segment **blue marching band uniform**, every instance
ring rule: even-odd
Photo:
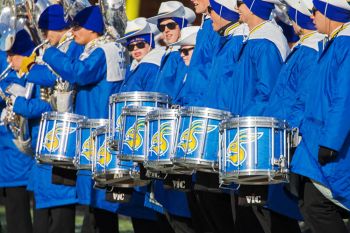
[[[193,1],[195,12],[177,1],[162,2],[157,15],[148,19],[140,17],[127,22],[124,35],[116,38],[107,33],[103,15],[99,6],[90,6],[80,10],[72,19],[67,19],[64,7],[58,4],[51,5],[42,11],[37,23],[45,42],[37,47],[26,27],[18,23],[15,32],[5,30],[0,46],[0,105],[1,109],[0,130],[0,187],[6,214],[7,232],[75,232],[76,205],[84,205],[84,220],[81,232],[119,232],[118,215],[130,216],[135,232],[214,232],[295,233],[302,232],[300,221],[313,233],[344,233],[348,231],[343,219],[349,219],[350,199],[350,111],[350,3],[346,0],[210,0],[206,1]],[[57,146],[61,146],[61,141],[67,140],[63,154],[73,150],[76,155],[82,144],[78,129],[73,126],[90,120],[109,121],[105,138],[119,136],[117,150],[112,141],[99,147],[98,129],[92,133],[89,148],[92,155],[89,159],[92,169],[81,169],[75,154],[71,166],[57,159],[43,160],[40,150],[42,146],[51,152],[57,137]],[[126,187],[101,182],[95,177],[98,165],[103,159],[106,170],[111,157],[118,158],[117,169],[126,169],[123,159],[124,138],[131,137],[132,156],[136,158],[136,144],[141,143],[145,160],[143,164],[136,160],[129,163],[127,176],[133,181]],[[167,153],[171,154],[171,168],[160,165],[154,170],[151,165],[150,153],[157,154],[158,162],[164,160]],[[127,95],[120,118],[113,122],[113,101]],[[153,114],[158,114],[157,137],[148,135],[154,127],[151,122]],[[129,114],[139,109],[134,125],[126,132]],[[208,170],[202,169],[208,160],[203,158],[214,150],[216,154]],[[202,16],[201,27],[193,26],[195,13]],[[45,131],[50,125],[45,117],[52,115],[55,122],[50,132]],[[144,117],[143,112],[166,104]],[[30,208],[31,191],[34,199],[33,217]],[[168,102],[158,103],[157,96],[166,97]],[[168,124],[175,115],[178,126]],[[184,158],[179,158],[180,147],[185,152]],[[211,132],[217,132],[218,136],[212,140]],[[261,167],[267,158],[269,167]],[[70,134],[78,135],[72,140],[68,138]],[[162,34],[161,44],[156,34]],[[192,159],[196,153],[203,157]],[[0,28],[8,26],[0,21]],[[247,174],[244,166],[250,166]]]

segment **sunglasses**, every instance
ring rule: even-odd
[[[165,24],[160,24],[158,27],[158,28],[160,32],[164,32],[166,27],[170,30],[174,30],[176,28],[177,24],[178,23],[172,22]]]
[[[313,7],[312,9],[312,13],[315,17],[315,15],[318,10],[317,8]]]
[[[213,10],[211,6],[209,6],[208,5],[207,10],[210,15]]]
[[[237,3],[237,7],[239,7],[243,4],[245,3],[241,0],[238,0]]]
[[[128,51],[130,52],[134,50],[136,46],[138,49],[142,49],[145,48],[145,44],[147,43],[144,42],[137,42],[139,43],[129,44],[127,47]]]
[[[190,51],[194,49],[194,47],[190,47],[192,48],[187,48],[181,49],[179,50],[180,54],[184,54],[184,56],[188,56]]]

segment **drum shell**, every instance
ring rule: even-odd
[[[244,184],[257,185],[287,182],[287,176],[289,165],[290,130],[286,122],[274,118],[262,117],[238,117],[225,121],[220,124],[220,131],[222,132],[220,140],[221,147],[220,154],[220,180],[224,183],[234,183]]]
[[[191,107],[187,107],[180,110],[180,117],[177,135],[177,145],[176,152],[173,159],[174,164],[196,170],[207,172],[216,172],[218,167],[219,135],[219,122],[232,116],[229,112],[209,108]]]
[[[38,140],[36,150],[36,158],[38,162],[43,163],[60,166],[67,166],[73,168],[74,163],[73,163],[76,152],[77,144],[77,127],[78,123],[87,118],[83,116],[69,113],[47,112],[42,115],[41,121],[39,129]]]
[[[179,117],[179,110],[173,109],[164,109],[160,110],[153,111],[147,114],[146,119],[146,127],[147,139],[146,146],[147,150],[146,157],[144,164],[146,168],[151,170],[158,171],[167,171],[171,172],[174,168],[173,162],[171,160],[175,151],[176,147],[176,135]]]
[[[122,114],[122,121],[121,138],[122,138],[119,142],[120,153],[118,155],[120,159],[125,160],[130,160],[136,162],[142,162],[145,160],[146,150],[146,138],[147,134],[145,134],[145,119],[147,114],[152,111],[156,110],[158,108],[148,107],[140,107],[130,106],[123,108]]]
[[[110,132],[111,140],[111,149],[118,152],[118,146],[120,138],[121,122],[121,115],[123,107],[132,106],[159,107],[160,108],[168,108],[170,104],[170,97],[166,95],[160,93],[152,92],[125,92],[121,93],[115,94],[110,97],[109,104],[109,117],[111,124]]]
[[[76,156],[74,162],[76,168],[82,170],[91,170],[92,168],[92,161],[94,153],[93,148],[94,143],[93,138],[93,131],[100,127],[105,126],[107,126],[109,122],[108,119],[87,119],[78,123],[77,134],[78,138],[77,139],[77,148],[78,148]]]

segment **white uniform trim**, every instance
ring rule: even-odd
[[[259,28],[251,34],[250,35],[248,39],[250,40],[257,39],[266,39],[270,41],[275,44],[278,49],[283,60],[284,62],[290,51],[286,38],[284,37],[282,29],[276,24],[270,21],[267,21]]]

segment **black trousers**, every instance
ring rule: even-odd
[[[15,187],[3,188],[3,195],[6,215],[7,229],[7,233],[33,233],[32,226],[30,210],[30,197],[29,193],[24,186],[22,187]]]
[[[174,233],[174,231],[171,227],[165,215],[157,213],[157,219],[156,221],[148,220],[144,219],[134,218],[131,219],[134,231],[134,233],[150,233],[148,232],[157,233]]]
[[[114,213],[101,209],[89,207],[86,207],[84,217],[82,228],[82,233],[119,233],[118,214]]]
[[[297,220],[284,216],[262,207],[263,206],[239,206],[238,203],[237,196],[233,195],[231,197],[231,203],[233,212],[233,216],[236,226],[237,232],[242,233],[252,233],[250,232],[259,233],[301,233],[301,231]]]
[[[331,201],[325,197],[323,195],[313,184],[309,179],[304,179],[301,190],[301,199],[299,203],[300,209],[306,223],[311,229],[313,233],[348,233],[345,223],[343,222],[343,218],[348,218],[349,214],[343,209],[336,205]]]
[[[75,205],[65,205],[67,206],[62,206],[51,208],[36,209],[34,212],[34,233],[75,233]]]
[[[192,220],[194,221],[193,225],[196,232],[230,233],[235,232],[235,225],[234,225],[230,202],[231,202],[229,194],[222,193],[218,193],[195,190],[192,190],[192,194],[188,194],[187,198],[188,198],[190,210],[193,217]]]

